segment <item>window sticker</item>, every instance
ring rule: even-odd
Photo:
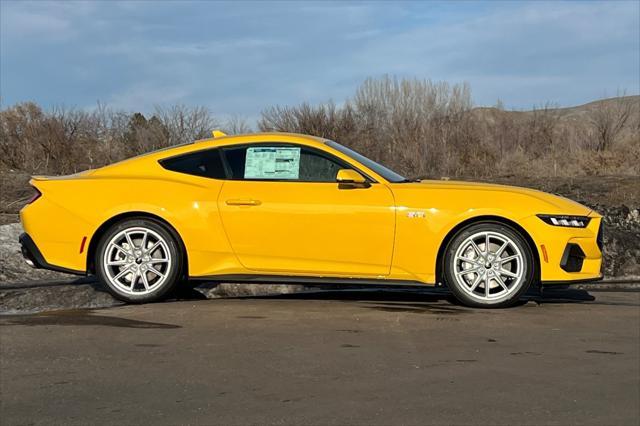
[[[246,152],[246,158],[244,175],[244,179],[299,179],[300,157],[300,148],[294,147],[249,147]]]

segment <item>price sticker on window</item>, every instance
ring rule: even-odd
[[[294,147],[249,147],[246,152],[246,157],[244,175],[244,179],[272,179],[276,180],[283,179],[299,179],[300,157],[300,148]]]

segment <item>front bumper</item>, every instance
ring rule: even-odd
[[[574,228],[553,226],[544,222],[537,217],[529,219],[526,228],[533,238],[538,250],[540,265],[540,278],[543,284],[565,284],[583,282],[597,281],[603,278],[602,271],[602,218],[594,212],[589,215],[591,220],[586,228]]]
[[[19,240],[21,247],[21,251],[26,263],[35,268],[40,269],[46,269],[59,272],[80,275],[85,275],[85,271],[78,271],[54,265],[47,262],[31,237],[27,233],[23,233],[19,236]]]

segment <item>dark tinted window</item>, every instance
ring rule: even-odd
[[[197,176],[220,179],[225,179],[225,173],[219,149],[211,149],[190,153],[175,157],[162,160],[160,164],[166,169],[173,171]]]
[[[353,159],[354,159],[379,174],[392,183],[409,182],[411,181],[409,180],[390,169],[356,152],[333,141],[326,141],[325,143],[329,146],[339,151]]]
[[[231,177],[233,179],[243,179],[245,166],[246,152],[247,147],[240,147],[236,148],[224,149],[224,154],[228,165],[230,169]]]
[[[224,149],[224,154],[231,172],[232,179],[271,180],[286,180],[308,182],[336,182],[337,171],[343,168],[350,168],[348,165],[319,152],[311,149],[293,145],[283,145],[258,144],[254,145]],[[247,154],[251,157],[247,163]]]
[[[300,158],[299,181],[320,182],[336,182],[337,173],[340,169],[349,168],[329,159],[325,156],[315,152],[302,149]]]

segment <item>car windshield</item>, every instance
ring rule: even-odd
[[[333,141],[329,141],[324,142],[329,146],[348,156],[372,170],[390,182],[394,183],[409,182],[406,178],[390,169],[364,156],[353,150]]]

